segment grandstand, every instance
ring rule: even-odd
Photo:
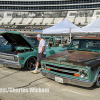
[[[0,25],[5,24],[3,25],[10,23],[12,19],[13,18],[1,18],[0,21]]]
[[[96,18],[100,17],[100,10],[89,10],[89,11],[84,13],[84,11],[66,11],[66,13],[64,12],[63,11],[59,13],[63,14],[63,13],[66,15],[62,17],[61,16],[63,15],[61,15],[56,18],[57,17],[53,17],[54,13],[57,14],[57,12],[50,12],[52,13],[46,12],[46,13],[41,15],[41,13],[40,11],[37,16],[36,14],[33,18],[31,17],[30,19],[30,16],[27,17],[29,18],[24,17],[23,18],[21,14],[22,12],[20,14],[20,17],[18,17],[19,14],[17,15],[17,12],[14,12],[14,16],[15,14],[17,17],[18,18],[14,17],[15,18],[11,17],[13,16],[13,12],[12,15],[12,16],[10,17],[6,16],[7,17],[1,17],[0,20],[0,25],[1,27],[5,27],[5,25],[7,29],[7,26],[11,28],[15,28],[14,27],[14,25],[18,26],[16,28],[19,26],[21,26],[20,29],[21,27],[25,28],[27,25],[27,29],[28,28],[31,29],[31,27],[28,27],[29,26],[34,26],[35,29],[44,29],[48,27],[52,26],[59,23],[65,19],[67,19],[78,26],[82,26],[81,27],[86,25],[90,23],[96,19]],[[50,17],[46,18],[47,14],[48,16],[52,16]],[[29,16],[30,14],[28,13]],[[5,15],[5,13],[3,14]],[[87,14],[88,12],[88,16]],[[12,25],[13,27],[11,27]],[[25,27],[23,27],[24,25]]]
[[[22,23],[23,19],[24,18],[13,18],[10,24],[17,24],[17,25]]]
[[[54,24],[57,24],[64,20],[64,18],[55,18],[54,20]]]
[[[43,18],[34,18],[32,22],[31,21],[31,25],[38,25],[42,24],[43,20]]]
[[[99,17],[100,17],[100,9],[99,11],[100,4],[100,0],[48,0],[13,0],[0,0],[0,27],[3,28],[9,29],[28,30],[41,30],[52,26],[59,23],[65,19],[67,19],[78,26],[82,27],[90,23]]]
[[[32,22],[33,18],[24,18],[21,24],[24,25],[28,25]]]
[[[53,18],[44,18],[43,23],[41,24],[46,25],[53,25]]]

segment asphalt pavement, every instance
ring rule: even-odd
[[[55,82],[54,80],[48,79],[41,75],[40,71],[40,67],[38,70],[38,74],[34,74],[29,71],[21,70],[23,69],[18,69],[8,68],[0,66],[0,100],[100,100],[100,88],[96,88],[90,87],[92,88],[86,88],[69,84],[63,84]]]

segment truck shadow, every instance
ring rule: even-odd
[[[23,68],[18,68],[6,67],[12,70],[23,71],[28,71],[30,70],[26,70]]]
[[[68,86],[68,85],[74,87],[83,89],[88,90],[93,90],[97,89],[97,88],[93,86],[91,87],[84,87],[76,85],[64,83],[63,84],[63,85]],[[62,84],[62,83],[58,83],[61,84]]]
[[[28,71],[33,71],[31,70],[27,70],[24,68],[18,68],[6,67],[12,70],[21,71],[27,72]],[[40,72],[37,72],[38,75]],[[42,67],[37,68],[40,69]]]
[[[68,86],[70,86],[83,89],[88,90],[93,90],[97,89],[97,88],[93,86],[91,87],[84,87],[76,85],[65,83],[58,83],[67,87]],[[49,78],[47,79],[54,81],[53,79]]]

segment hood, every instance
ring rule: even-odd
[[[76,65],[78,64],[79,65],[84,65],[84,63],[89,61],[94,60],[100,57],[100,53],[91,52],[85,51],[80,51],[70,50],[66,50],[66,51],[58,53],[48,57],[45,59],[44,60],[52,61],[57,62],[61,62],[72,63]]]
[[[10,31],[1,33],[0,34],[1,35],[13,46],[17,46],[30,47],[34,47],[27,39],[22,33],[13,31]]]

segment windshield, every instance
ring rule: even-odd
[[[70,51],[70,49],[73,50],[77,50],[75,49],[80,50],[100,50],[100,40],[86,39],[74,39],[71,43],[68,48]]]
[[[0,45],[6,45],[7,40],[2,37],[0,37]]]
[[[33,45],[36,47],[38,47],[39,42],[36,37],[35,39],[34,37],[32,38],[33,37],[27,37],[27,38],[31,43]]]

